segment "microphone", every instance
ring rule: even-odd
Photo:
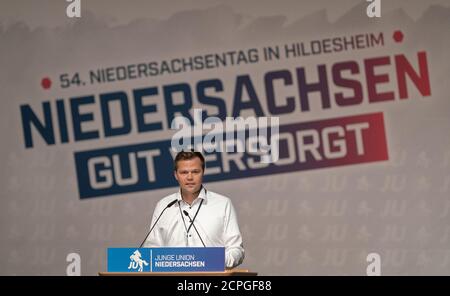
[[[177,202],[177,199],[176,199],[171,202],[163,209],[155,222],[148,233],[147,234],[143,241],[140,245],[139,248],[141,248],[144,243],[159,220],[166,209],[170,208],[171,206]]]
[[[204,247],[206,247],[202,239],[202,238],[199,233],[194,223],[194,222],[191,218],[186,210],[183,210],[184,215],[188,217],[191,223],[191,226],[193,226],[202,243]]]

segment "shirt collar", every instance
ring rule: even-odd
[[[204,200],[204,204],[207,200],[207,192],[206,188],[202,185],[202,187],[198,196],[194,201],[195,203],[198,198],[199,200],[199,198]],[[181,193],[181,187],[176,194],[176,197],[178,202],[183,201]]]

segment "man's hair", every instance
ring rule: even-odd
[[[204,172],[205,168],[205,160],[203,156],[200,152],[198,152],[191,150],[193,151],[182,151],[177,154],[174,160],[174,170],[177,171],[177,163],[180,161],[193,159],[197,157],[201,160],[202,165],[202,169]]]

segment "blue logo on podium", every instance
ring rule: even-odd
[[[225,271],[225,248],[221,247],[209,247],[207,248],[142,248],[138,249],[132,248],[108,248],[108,272],[184,272],[207,271]]]

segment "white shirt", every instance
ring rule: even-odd
[[[180,191],[171,195],[165,197],[158,202],[155,208],[152,219],[151,225],[153,225],[160,214],[168,204],[174,200],[178,201],[165,211],[144,244],[144,247],[203,247],[202,239],[206,247],[225,247],[225,264],[227,268],[232,268],[242,263],[244,256],[244,251],[242,237],[239,228],[235,210],[229,198],[207,190],[203,187],[191,206],[183,200]],[[193,226],[189,230],[188,234],[186,230],[190,227],[190,219],[184,215],[183,211],[187,211],[201,237],[199,237]]]

